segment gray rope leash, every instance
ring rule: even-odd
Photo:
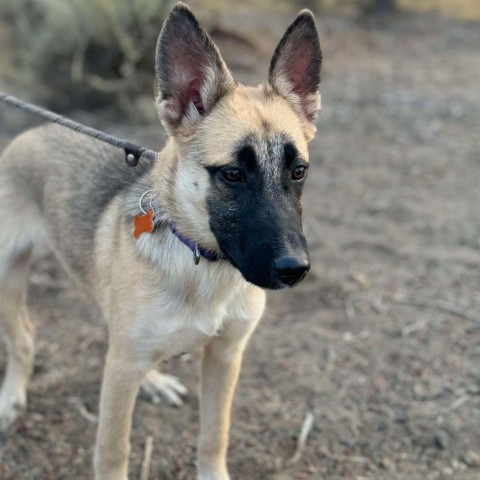
[[[68,128],[113,146],[124,150],[126,155],[125,159],[127,164],[133,167],[137,165],[141,156],[151,161],[155,160],[158,152],[142,147],[138,146],[125,140],[118,138],[59,115],[55,113],[19,99],[13,96],[7,95],[0,91],[0,100],[10,105],[35,114],[52,122]]]

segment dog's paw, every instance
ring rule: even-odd
[[[13,423],[23,414],[26,409],[26,400],[25,395],[18,394],[10,396],[4,395],[0,396],[0,432],[6,432]]]
[[[203,473],[199,473],[197,477],[197,480],[230,480],[230,475],[229,477],[228,473],[215,474]]]
[[[231,480],[225,463],[225,460],[219,457],[217,458],[202,459],[202,455],[200,453],[199,456],[197,466],[197,480]]]
[[[170,375],[164,374],[155,370],[151,370],[143,380],[141,385],[143,390],[151,399],[156,404],[160,404],[162,399],[172,406],[179,407],[183,405],[183,402],[181,397],[187,395],[188,391],[186,387],[175,377]]]

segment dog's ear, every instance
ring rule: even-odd
[[[289,27],[275,50],[269,69],[269,83],[275,92],[288,100],[294,109],[306,122],[308,129],[307,136],[312,137],[315,131],[314,122],[320,109],[320,96],[319,89],[322,58],[319,39],[313,15],[310,10],[302,10],[296,19]]]
[[[216,102],[230,90],[235,85],[233,79],[214,43],[203,28],[199,25],[196,19],[187,6],[179,2],[173,9],[165,22],[158,40],[156,54],[157,108],[162,123],[168,132],[172,133],[180,127],[185,135],[193,132],[195,127],[212,109]]]

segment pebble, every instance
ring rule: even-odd
[[[391,472],[395,471],[395,463],[391,460],[388,458],[383,458],[380,463],[380,466],[384,469]]]
[[[436,434],[435,435],[435,446],[436,446],[441,449],[447,449],[449,446],[449,437],[448,433],[444,430],[438,430]]]
[[[463,462],[470,467],[477,468],[475,467],[480,467],[480,454],[473,451],[469,450],[461,457],[462,462]]]

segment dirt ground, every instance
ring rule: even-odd
[[[425,16],[402,16],[374,25],[329,16],[318,19],[325,59],[322,81],[323,109],[311,151],[312,166],[305,195],[305,227],[311,250],[312,272],[298,288],[270,294],[268,310],[249,347],[235,401],[229,460],[232,480],[374,479],[379,480],[471,480],[480,478],[480,92],[480,26]],[[36,265],[31,275],[29,300],[31,314],[38,327],[38,348],[27,416],[0,440],[0,480],[51,480],[92,478],[91,460],[96,427],[80,409],[96,414],[107,331],[51,257]],[[162,369],[181,378],[191,392],[180,410],[154,404],[142,396],[137,403],[133,423],[130,479],[139,479],[146,437],[154,436],[151,480],[193,480],[198,419],[198,351],[161,364]],[[231,18],[237,30],[258,37],[257,49],[224,36],[217,41],[240,79],[258,82],[266,70],[267,57],[289,20],[280,15],[265,19]],[[25,115],[0,107],[0,148],[25,124]],[[103,125],[156,148],[160,145],[157,125],[141,129],[126,125]],[[299,462],[289,465],[302,424],[310,411],[315,420]],[[0,352],[0,371],[3,375],[5,354]]]

